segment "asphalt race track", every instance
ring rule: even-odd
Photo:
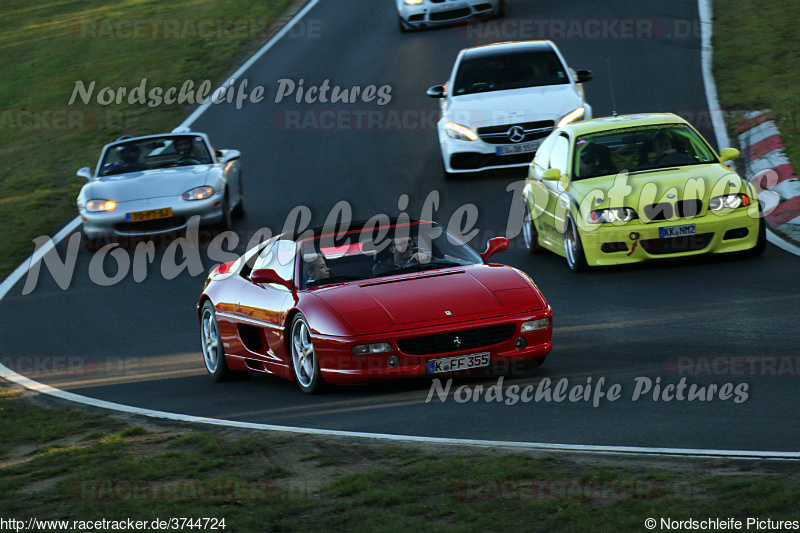
[[[505,378],[505,385],[538,386],[543,379],[568,379],[569,388],[605,378],[605,390],[617,383],[622,393],[618,400],[581,401],[458,402],[454,398],[426,403],[430,381],[341,387],[324,396],[305,396],[290,382],[262,375],[243,382],[212,384],[203,367],[195,306],[205,276],[185,273],[169,281],[160,274],[160,252],[140,283],[129,273],[120,283],[104,288],[89,280],[90,252],[80,252],[68,291],[60,289],[44,268],[35,291],[23,297],[20,281],[0,303],[0,361],[13,370],[52,386],[93,398],[176,413],[258,423],[351,431],[440,437],[569,444],[735,450],[796,451],[800,438],[796,385],[800,375],[798,258],[770,244],[761,258],[713,258],[573,274],[555,254],[529,255],[516,237],[511,249],[494,258],[530,273],[554,309],[554,348],[544,367],[532,376]],[[440,199],[434,217],[446,225],[461,205],[476,205],[480,235],[471,244],[482,251],[487,238],[505,233],[514,195],[506,187],[524,178],[524,172],[486,174],[444,181],[435,131],[437,102],[424,94],[428,87],[445,81],[457,52],[463,47],[504,40],[554,37],[572,67],[591,69],[596,77],[585,87],[596,116],[639,112],[672,111],[688,117],[714,143],[701,74],[697,3],[692,0],[600,3],[580,0],[557,6],[508,0],[506,25],[463,26],[401,35],[392,2],[323,0],[245,74],[249,87],[266,86],[266,100],[236,110],[233,105],[213,105],[192,126],[209,134],[216,148],[236,148],[242,152],[248,217],[235,225],[243,244],[261,227],[279,233],[291,209],[306,205],[315,224],[324,222],[336,203],[346,201],[355,219],[404,211],[419,218],[426,196],[437,190]],[[392,87],[389,104],[274,101],[280,78],[311,85]],[[742,403],[715,395],[708,401],[665,401],[651,391],[633,402],[635,386],[647,378],[663,387],[680,383],[746,389]],[[600,20],[599,37],[562,39],[560,22]],[[452,386],[489,387],[496,379],[458,380]],[[634,36],[608,23],[633,20]],[[205,272],[216,264],[200,250]],[[529,22],[534,19],[547,21],[542,34]],[[370,111],[373,123],[356,122]],[[65,240],[57,250],[65,256]]]

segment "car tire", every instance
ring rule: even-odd
[[[575,272],[585,271],[588,266],[582,244],[579,231],[572,219],[568,217],[566,229],[564,235],[564,242],[563,242],[567,263],[571,270]]]
[[[321,375],[318,360],[311,336],[311,331],[307,321],[303,315],[299,313],[293,318],[290,330],[289,343],[291,358],[291,369],[298,387],[306,394],[314,394],[322,392],[326,385]]]
[[[239,201],[232,211],[232,218],[240,219],[245,217],[246,211],[244,206],[243,193],[242,176],[240,171],[239,176],[238,190],[239,194]]]
[[[523,239],[526,247],[531,253],[540,253],[545,249],[539,244],[538,237],[538,232],[535,226],[533,218],[530,212],[529,204],[526,199],[523,200],[524,206],[524,214],[522,231],[523,235]]]
[[[410,31],[409,27],[405,24],[402,18],[403,17],[398,16],[398,23],[399,31],[402,33],[406,33]]]
[[[231,229],[233,225],[232,218],[232,214],[230,206],[230,201],[228,193],[226,189],[222,204],[222,217],[219,223],[219,230],[226,231]]]
[[[210,301],[206,301],[201,308],[200,324],[201,334],[201,339],[204,362],[207,370],[215,382],[222,382],[241,377],[249,376],[250,372],[234,372],[229,369],[224,352],[224,346],[220,335],[214,307]]]
[[[766,247],[767,238],[766,237],[766,226],[765,221],[763,216],[759,217],[758,236],[756,244],[753,248],[746,251],[745,255],[749,257],[755,257],[761,255],[764,251]],[[761,208],[759,208],[759,214],[761,214]]]

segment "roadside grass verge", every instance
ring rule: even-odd
[[[2,383],[0,389],[2,456],[0,460],[0,515],[7,519],[132,520],[148,521],[183,517],[224,519],[226,529],[236,531],[451,531],[455,532],[516,531],[643,531],[646,518],[681,520],[715,518],[800,520],[800,470],[796,462],[769,462],[587,456],[396,444],[231,430],[223,431],[169,424],[136,421],[60,407]]]
[[[133,89],[146,78],[146,89],[180,87],[187,80],[193,80],[196,89],[205,79],[212,82],[212,91],[250,53],[266,42],[270,23],[280,16],[294,0],[186,0],[179,2],[128,0],[88,0],[84,2],[4,0],[0,29],[0,154],[0,264],[0,278],[4,278],[33,251],[32,238],[52,233],[77,214],[75,200],[84,180],[74,174],[80,167],[95,165],[102,146],[124,134],[134,135],[171,131],[191,109],[177,104],[150,107],[126,101],[108,106],[98,105],[97,94],[104,87]],[[68,105],[77,81],[96,84],[89,105],[78,98]],[[191,38],[201,33],[204,39]],[[200,26],[201,20],[212,25]]]
[[[713,42],[714,50],[714,75],[717,82],[721,107],[726,110],[737,111],[773,110],[789,157],[795,171],[800,171],[800,57],[800,34],[797,30],[798,16],[798,5],[796,0],[778,0],[767,2],[756,0],[715,0],[713,4],[714,12]]]

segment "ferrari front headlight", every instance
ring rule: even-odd
[[[470,128],[453,122],[447,122],[445,125],[445,130],[448,136],[457,140],[470,141],[474,141],[478,139],[478,136]]]
[[[100,199],[93,199],[86,202],[86,210],[90,212],[100,212],[104,211],[108,212],[113,211],[116,207],[116,202],[112,200]]]
[[[353,346],[352,351],[353,355],[365,355],[377,353],[384,353],[392,351],[391,345],[387,342],[382,342],[370,344]]]
[[[182,198],[185,200],[200,200],[208,198],[214,194],[214,189],[209,186],[200,186],[202,187],[197,187],[183,193]]]

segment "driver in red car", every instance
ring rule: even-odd
[[[330,271],[323,254],[316,254],[314,258],[308,264],[306,268],[306,283],[308,283],[322,279],[330,278]]]
[[[373,274],[377,276],[391,271],[397,269],[416,264],[423,264],[430,261],[430,256],[424,252],[416,251],[416,244],[414,238],[408,236],[403,237],[396,237],[389,243],[389,250],[391,254],[391,259],[376,264],[373,270]]]

